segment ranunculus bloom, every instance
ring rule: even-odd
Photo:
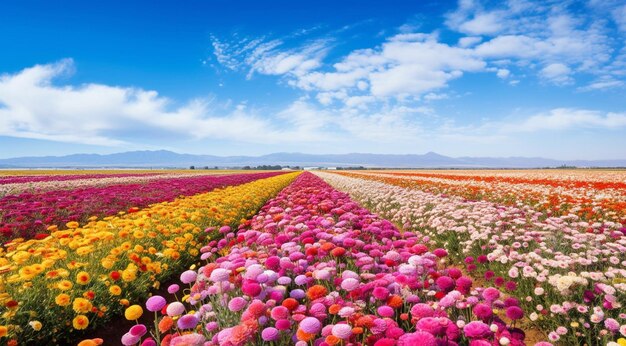
[[[146,306],[147,310],[152,312],[159,311],[167,304],[166,300],[162,296],[156,295],[151,297],[146,301]]]

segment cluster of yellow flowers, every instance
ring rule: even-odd
[[[131,301],[138,301],[148,296],[150,288],[158,288],[160,281],[167,279],[198,260],[199,250],[212,237],[218,237],[218,231],[205,232],[206,227],[234,226],[254,215],[268,199],[273,197],[296,177],[297,172],[259,180],[245,184],[216,190],[206,193],[157,204],[136,212],[92,220],[82,227],[74,222],[67,225],[67,230],[52,232],[51,236],[41,240],[28,240],[16,239],[0,248],[0,337],[9,338],[10,343],[48,342],[61,343],[74,339],[74,331],[92,327],[114,316],[121,316]]]

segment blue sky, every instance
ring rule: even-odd
[[[432,151],[451,156],[538,156],[566,159],[626,159],[626,1],[436,1],[219,1],[157,2],[15,1],[0,4],[0,157],[59,155],[81,152],[102,153],[149,149],[167,149],[179,152],[224,155],[257,155],[282,151],[316,153],[421,153]]]

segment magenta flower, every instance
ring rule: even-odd
[[[480,304],[475,305],[472,311],[476,317],[484,321],[486,321],[490,319],[493,315],[493,313],[492,309],[489,305],[482,303],[478,303]]]
[[[524,315],[523,311],[520,307],[516,306],[511,306],[507,308],[505,313],[508,318],[512,320],[517,320],[522,319]]]
[[[489,337],[492,333],[488,325],[482,322],[478,321],[472,321],[464,326],[463,331],[465,335],[469,338],[485,338]]]
[[[435,346],[437,345],[435,337],[433,335],[426,332],[416,331],[418,332],[403,334],[398,340],[397,346],[411,346],[415,345],[424,346]]]
[[[147,329],[145,325],[141,324],[138,324],[130,328],[129,333],[134,336],[139,337],[141,337],[147,333]]]

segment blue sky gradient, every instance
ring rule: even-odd
[[[617,1],[433,1],[327,1],[305,2],[281,1],[221,1],[158,2],[13,1],[0,4],[0,157],[59,155],[82,152],[105,153],[146,149],[166,149],[187,153],[225,155],[256,155],[282,151],[317,153],[421,153],[432,151],[452,156],[539,156],[563,159],[626,159],[626,0]]]

